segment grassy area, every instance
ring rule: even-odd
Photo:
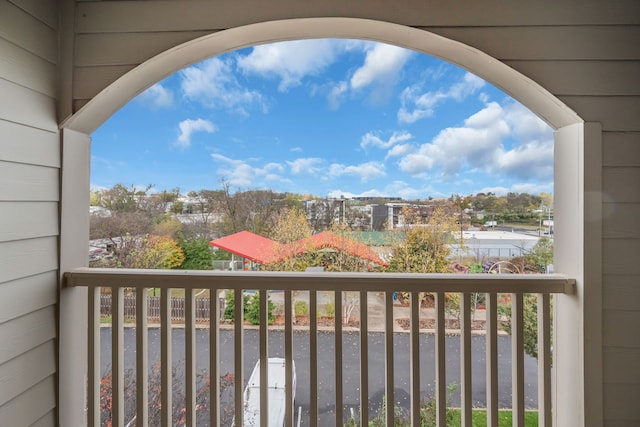
[[[472,412],[472,425],[475,427],[487,427],[486,413],[486,409],[474,409]],[[512,410],[500,410],[498,416],[498,425],[501,427],[510,427],[512,424]],[[529,427],[534,427],[538,426],[538,411],[525,411],[525,426]],[[452,409],[451,410],[454,414],[454,421],[449,427],[457,427],[461,426],[461,414],[460,409]]]

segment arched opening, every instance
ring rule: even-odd
[[[576,224],[558,236],[561,251],[567,253],[556,262],[557,270],[577,277],[583,286],[583,231],[581,226],[585,209],[584,188],[581,178],[584,168],[581,158],[584,134],[582,119],[541,86],[495,59],[470,47],[424,31],[376,21],[336,18],[320,18],[270,22],[232,29],[213,34],[174,48],[155,57],[123,76],[97,96],[63,124],[63,128],[69,132],[64,135],[88,135],[129,100],[160,79],[184,67],[209,57],[242,47],[279,40],[328,37],[371,39],[404,47],[438,57],[460,66],[492,83],[528,107],[558,131],[556,141],[557,148],[556,163],[567,172],[556,178],[557,192],[569,196],[557,214],[557,224]],[[556,365],[558,369],[567,367],[566,378],[572,379],[573,383],[558,381],[557,392],[558,397],[577,384],[584,390],[583,364],[575,364],[575,358],[584,359],[583,325],[584,301],[571,297],[566,297],[569,308],[564,319],[559,321],[556,336],[557,343],[570,342]],[[571,415],[579,412],[585,401],[581,391],[566,408],[566,415],[558,417],[558,424],[563,425],[562,419],[573,420]],[[88,183],[88,175],[78,181]],[[85,166],[87,159],[79,159]]]

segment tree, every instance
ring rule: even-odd
[[[179,244],[183,252],[185,259],[183,263],[180,267],[181,269],[190,270],[208,270],[212,269],[212,263],[214,256],[212,249],[207,239],[199,238],[201,239],[185,240],[180,240]]]
[[[173,269],[181,266],[185,258],[181,248],[174,240],[168,237],[149,235],[143,240],[141,245],[132,252],[131,257],[131,266],[127,268],[153,269]]]
[[[387,271],[398,272],[433,273],[450,272],[450,262],[448,258],[450,253],[449,245],[453,240],[453,236],[457,228],[455,219],[452,215],[448,214],[441,208],[436,208],[425,225],[408,224],[408,228],[404,232],[404,238],[393,246],[391,260]]]
[[[270,238],[279,244],[275,246],[275,257],[280,260],[273,268],[280,271],[304,271],[308,265],[302,264],[297,256],[310,251],[310,242],[308,239],[312,234],[312,230],[308,223],[305,213],[301,209],[294,208],[290,209],[286,209],[280,212],[269,235]]]
[[[541,237],[528,255],[525,256],[525,262],[527,269],[529,269],[541,273],[547,273],[547,266],[553,264],[553,242],[547,237]]]
[[[538,355],[538,332],[537,295],[533,294],[525,294],[523,297],[523,344],[525,352],[536,359]],[[498,309],[499,314],[505,319],[501,323],[501,328],[510,335],[512,331],[511,316],[512,311],[511,302],[499,304]],[[550,310],[551,316],[554,310]]]

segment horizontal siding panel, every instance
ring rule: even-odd
[[[500,60],[640,60],[640,44],[628,41],[640,39],[640,26],[606,26],[572,27],[560,26],[518,27],[511,26],[507,27],[442,27],[424,28],[429,31],[474,47]]]
[[[640,349],[640,322],[640,311],[604,310],[603,325],[604,347],[610,347],[633,349]]]
[[[605,348],[603,356],[604,374],[604,382],[611,384],[640,384],[640,369],[638,369],[638,364],[640,360],[640,349],[615,349]]]
[[[55,427],[56,425],[55,412],[53,411],[48,412],[48,413],[31,425],[31,427]]]
[[[603,273],[606,275],[640,275],[640,264],[638,254],[640,254],[640,239],[603,239]]]
[[[331,16],[373,19],[413,26],[485,26],[526,25],[637,24],[637,17],[640,13],[640,6],[636,0],[619,0],[615,2],[591,2],[587,5],[578,1],[546,2],[543,7],[535,2],[506,2],[499,0],[489,0],[481,2],[466,1],[463,6],[448,0],[404,0],[396,2],[394,7],[390,9],[388,0],[369,0],[365,2],[346,2],[342,0],[330,0],[302,3],[298,0],[282,0],[270,3],[268,9],[261,0],[244,0],[240,6],[236,0],[218,0],[214,3],[197,1],[93,2],[78,2],[76,13],[77,31],[81,33],[171,31],[221,29],[258,22],[282,19]],[[486,12],[491,10],[499,10],[500,14]]]
[[[640,167],[640,132],[605,132],[603,135],[603,166],[635,166]]]
[[[604,384],[604,413],[606,420],[634,421],[636,426],[640,425],[640,406],[639,402],[640,390],[640,385]],[[616,425],[607,421],[606,426]]]
[[[640,95],[640,61],[516,61],[510,60],[505,63],[538,83],[556,95],[579,95],[603,96]]]
[[[75,44],[75,65],[80,67],[109,65],[137,65],[158,54],[173,47],[211,33],[207,31],[186,31],[184,32],[148,33],[102,34],[81,34],[76,37]]]
[[[101,91],[120,77],[128,72],[136,66],[128,65],[126,66],[92,67],[76,67],[74,73],[73,99],[91,99]],[[131,94],[132,98],[136,94]]]
[[[632,275],[626,276],[613,275],[609,276],[605,276],[604,281],[606,284],[603,291],[603,309],[616,310],[636,310],[640,311],[640,275]]]
[[[41,237],[54,236],[59,234],[58,206],[58,202],[0,202],[0,242],[14,240]]]
[[[5,120],[53,132],[57,132],[58,128],[56,120],[56,112],[55,101],[53,97],[49,97],[41,93],[5,80],[0,79],[0,93],[3,95],[0,98],[0,120]]]
[[[615,202],[620,203],[640,203],[640,167],[605,167],[602,172],[603,194],[603,199],[611,203]],[[626,209],[625,205],[618,208],[621,209]]]
[[[55,97],[56,93],[56,65],[32,54],[5,40],[0,38],[0,52],[2,52],[2,56],[0,56],[0,78],[8,80],[23,86],[25,86],[51,97]]]
[[[57,63],[57,35],[55,30],[25,11],[8,1],[2,1],[0,4],[0,38],[3,38],[52,63]]]
[[[58,9],[59,3],[55,0],[12,0],[14,4],[18,5],[19,7],[54,29],[58,27]]]
[[[56,364],[56,351],[54,341],[49,341],[25,353],[20,356],[0,365],[0,406],[29,389],[54,373]]]
[[[53,167],[60,167],[60,138],[58,132],[52,132],[26,126],[11,122],[0,120],[0,135],[2,135],[2,150],[0,150],[0,161],[7,161]]]
[[[4,425],[11,426],[27,426],[36,422],[55,407],[56,391],[54,379],[51,375],[27,391],[16,397],[6,404],[0,407],[0,419]]]
[[[36,239],[0,243],[0,284],[13,280],[56,270],[58,268],[57,241],[56,236]]]
[[[617,203],[603,203],[603,237],[612,239],[619,238],[631,238],[640,239],[640,203],[627,203],[623,204]]]
[[[50,306],[18,318],[12,321],[0,324],[0,365],[9,361],[26,352],[54,339],[56,334],[56,314],[54,306]]]
[[[564,96],[560,95],[559,99],[576,112],[581,118],[587,122],[598,122],[602,124],[603,131],[640,131],[640,122],[637,117],[640,117],[640,96]],[[615,76],[610,76],[610,78],[615,78]]]
[[[639,423],[638,420],[632,420],[606,419],[605,424],[606,427],[638,427]]]
[[[56,271],[50,271],[45,273],[34,275],[9,282],[0,284],[0,324],[4,323],[28,313],[36,311],[57,303],[58,276]]]
[[[0,162],[0,201],[59,201],[59,169],[55,168],[8,162]]]

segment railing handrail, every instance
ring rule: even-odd
[[[311,272],[229,271],[195,270],[157,270],[89,268],[85,267],[74,269],[64,273],[64,283],[66,287],[105,287],[150,288],[167,289],[171,288],[200,289],[210,288],[223,289],[285,290],[300,291],[312,289],[319,291],[357,291],[361,290],[374,291],[448,292],[529,293],[545,293],[574,294],[577,280],[562,274],[495,274],[397,273]]]

